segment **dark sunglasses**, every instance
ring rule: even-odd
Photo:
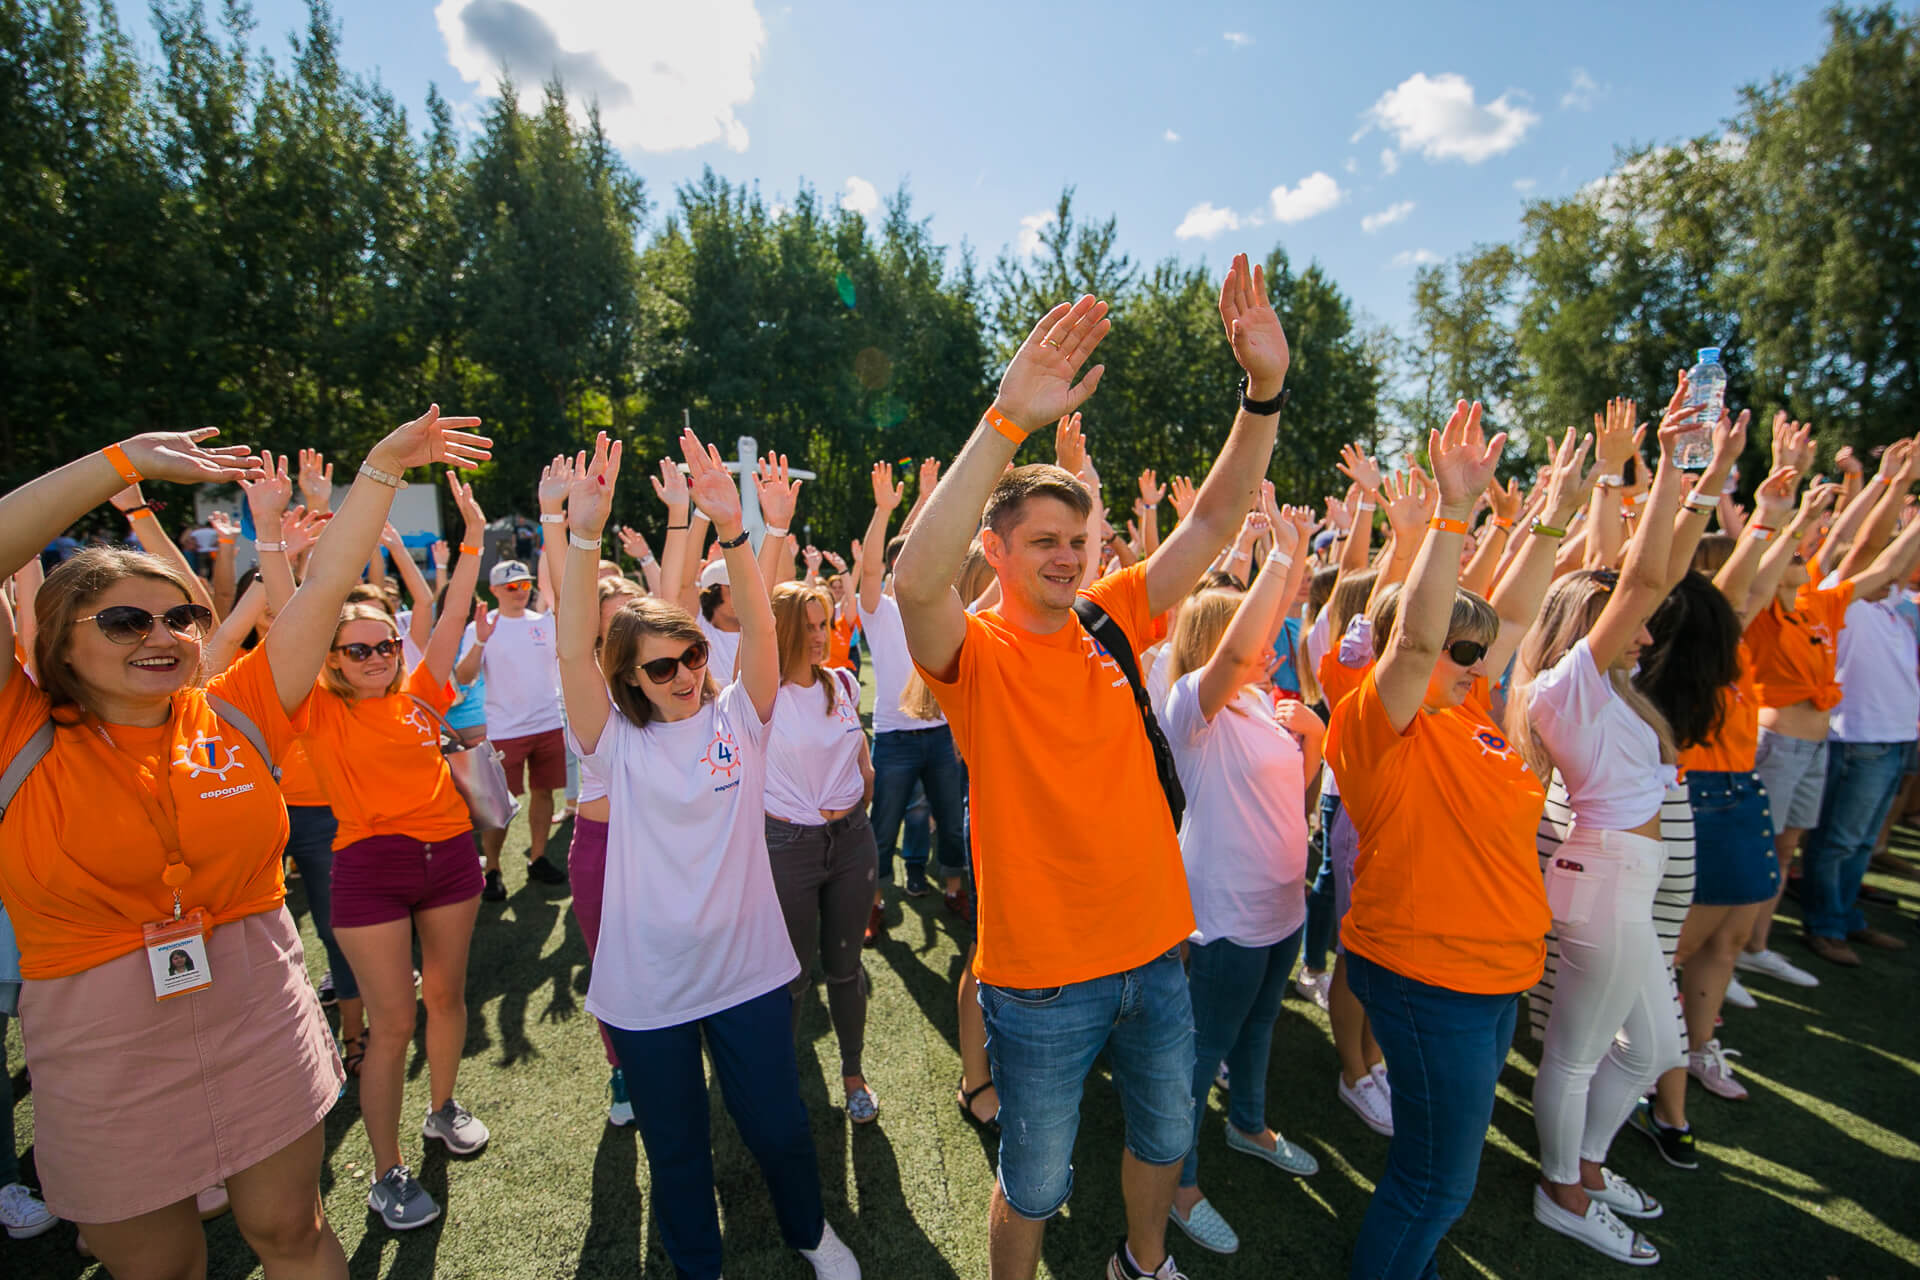
[[[343,653],[353,662],[364,663],[376,654],[384,658],[389,658],[402,650],[401,641],[390,639],[373,644],[355,643],[333,646],[334,651]]]
[[[111,606],[92,615],[74,620],[78,622],[94,621],[107,639],[115,643],[129,645],[140,643],[148,637],[156,621],[163,621],[171,632],[184,638],[197,640],[205,636],[213,624],[213,614],[207,607],[197,604],[180,604],[157,616],[148,610],[134,606]]]
[[[709,659],[708,644],[704,641],[692,643],[679,657],[664,657],[640,664],[640,669],[653,684],[665,684],[673,680],[679,667],[684,666],[691,672],[698,672],[706,667]]]
[[[1450,661],[1461,667],[1471,667],[1481,660],[1489,650],[1489,646],[1480,642],[1469,640],[1458,640],[1446,646],[1445,653]]]

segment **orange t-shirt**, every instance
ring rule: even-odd
[[[296,739],[289,749],[282,764],[281,790],[286,804],[290,806],[327,807],[328,801],[310,761],[303,742]]]
[[[945,681],[916,664],[947,716],[970,774],[972,831],[978,896],[978,930],[974,970],[980,982],[1016,988],[1054,987],[1112,974],[1149,962],[1187,938],[1195,927],[1177,835],[1126,677],[1074,618],[1047,636],[1018,629],[993,610],[967,616],[955,680]],[[1144,564],[1102,579],[1085,592],[1118,623],[1138,650],[1150,627]]]
[[[294,732],[275,688],[264,645],[245,654],[204,688],[186,689],[174,697],[172,719],[160,726],[61,724],[51,750],[26,779],[0,825],[0,891],[22,952],[22,975],[35,980],[71,976],[142,948],[144,925],[172,917],[174,892],[161,880],[168,852],[147,806],[171,809],[189,879],[179,892],[183,909],[204,908],[214,926],[279,907],[284,898],[281,855],[288,833],[286,810],[268,767],[237,730],[220,721],[206,702],[208,692],[220,696],[255,722],[273,756],[285,756]],[[0,699],[0,760],[11,760],[52,713],[50,701],[16,662]],[[154,782],[165,785],[164,800],[144,788]]]
[[[850,654],[854,625],[851,618],[843,615],[834,622],[829,629],[827,659],[822,665],[828,669],[852,669]]]
[[[350,702],[319,685],[294,721],[326,800],[339,824],[333,847],[337,850],[376,835],[404,835],[427,843],[459,837],[473,829],[470,815],[439,749],[439,724],[410,699],[412,693],[443,714],[452,703],[455,689],[450,682],[436,682],[423,663],[413,668],[396,694]]]
[[[1461,992],[1500,995],[1528,989],[1542,974],[1550,915],[1535,844],[1545,798],[1542,784],[1486,713],[1482,684],[1460,708],[1416,713],[1405,733],[1396,732],[1378,695],[1375,672],[1368,672],[1357,691],[1332,711],[1324,749],[1359,840],[1349,911],[1341,923],[1341,940],[1349,949],[1410,979]]]
[[[1681,752],[1679,762],[1684,773],[1701,772],[1751,773],[1755,769],[1759,726],[1760,695],[1757,688],[1752,655],[1743,639],[1739,647],[1739,674],[1735,682],[1721,691],[1722,718],[1720,730],[1708,743]]]
[[[1829,588],[1802,587],[1790,614],[1774,599],[1747,629],[1761,706],[1780,709],[1809,700],[1816,709],[1829,710],[1841,701],[1841,688],[1836,679],[1837,641],[1854,591],[1850,579]]]
[[[1316,671],[1329,712],[1347,697],[1357,690],[1367,674],[1373,669],[1374,663],[1370,662],[1361,667],[1350,667],[1341,662],[1336,650],[1331,649],[1323,655]]]

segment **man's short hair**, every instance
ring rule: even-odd
[[[1051,464],[1028,464],[1005,473],[991,492],[984,511],[984,523],[1004,540],[1017,525],[1027,500],[1038,497],[1053,498],[1071,507],[1083,521],[1092,513],[1092,500],[1089,491],[1078,479],[1061,467]]]
[[[893,570],[900,554],[906,545],[907,539],[906,534],[899,534],[890,539],[885,546],[883,554],[883,566],[889,572]]]

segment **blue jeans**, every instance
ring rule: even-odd
[[[1829,741],[1826,784],[1819,826],[1809,834],[1802,851],[1804,926],[1810,934],[1837,940],[1866,927],[1866,919],[1856,903],[1861,883],[1904,774],[1913,765],[1915,742],[1855,743]]]
[[[872,821],[879,852],[879,880],[892,881],[892,864],[900,832],[917,784],[923,785],[937,839],[939,863],[947,873],[958,875],[967,865],[964,806],[967,776],[953,745],[951,728],[943,724],[926,729],[877,732],[871,756],[875,775]],[[924,828],[917,846],[911,829],[903,860],[910,870],[925,869],[930,854]]]
[[[799,1087],[788,991],[784,986],[698,1021],[642,1032],[603,1024],[623,1071],[647,1156],[654,1212],[665,1248],[681,1280],[716,1280],[721,1274],[722,1244],[715,1194],[706,1073],[702,1053],[703,1032],[727,1110],[767,1181],[783,1240],[794,1249],[812,1249],[821,1242],[825,1223],[816,1153]]]
[[[1143,1163],[1164,1166],[1183,1162],[1192,1144],[1194,1051],[1193,1018],[1187,981],[1176,948],[1137,968],[1065,986],[1029,990],[978,984],[992,1078],[1000,1100],[999,1182],[1009,1207],[1029,1220],[1046,1220],[1066,1202],[1073,1185],[1072,1159],[1085,1078],[1102,1051],[1107,1053],[1126,1124],[1126,1148]]]
[[[327,957],[336,996],[340,999],[358,998],[357,981],[346,959],[336,943],[331,925],[331,880],[334,858],[332,845],[338,828],[336,818],[329,807],[288,805],[289,835],[285,853],[292,857],[305,886],[305,895],[316,933]]]
[[[1243,1134],[1258,1135],[1266,1130],[1264,1100],[1274,1026],[1280,1013],[1286,986],[1304,931],[1299,929],[1281,941],[1264,947],[1247,947],[1226,939],[1190,947],[1189,982],[1195,1029],[1194,1110],[1193,1143],[1183,1164],[1180,1185],[1190,1187],[1197,1184],[1198,1134],[1217,1066],[1224,1059],[1231,1075],[1228,1122]]]
[[[1360,1227],[1350,1280],[1423,1280],[1437,1276],[1436,1247],[1452,1224],[1465,1212],[1473,1193],[1495,1099],[1495,1086],[1514,1034],[1519,995],[1482,995],[1457,992],[1413,981],[1350,950],[1346,953],[1348,984],[1367,1012],[1372,1031],[1392,1071],[1391,1105],[1394,1129],[1385,1166]]]
[[[1311,842],[1320,855],[1318,870],[1309,888],[1304,936],[1303,969],[1324,973],[1327,967],[1327,953],[1335,935],[1339,921],[1335,912],[1335,893],[1330,841],[1334,820],[1340,809],[1340,796],[1323,794],[1320,801],[1320,825]]]

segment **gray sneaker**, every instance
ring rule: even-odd
[[[412,1230],[426,1225],[440,1218],[442,1210],[405,1165],[395,1165],[373,1184],[368,1193],[368,1207],[377,1212],[387,1227],[397,1231]]]
[[[490,1130],[454,1099],[450,1099],[441,1109],[427,1113],[423,1126],[423,1137],[441,1140],[452,1154],[464,1156],[479,1152],[490,1141]]]

